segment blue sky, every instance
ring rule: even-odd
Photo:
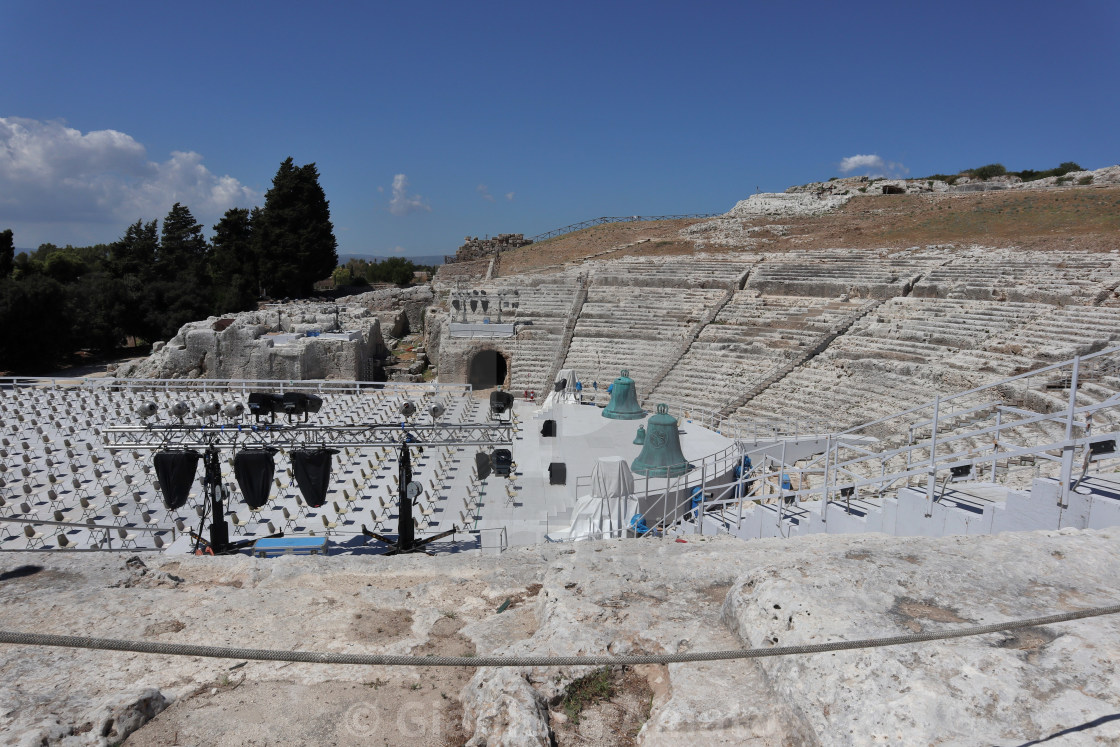
[[[14,229],[17,247],[115,240],[134,220],[160,218],[179,199],[209,228],[228,207],[258,205],[282,159],[317,163],[343,253],[451,254],[466,234],[536,233],[595,216],[724,211],[756,190],[770,191],[838,175],[845,157],[874,155],[915,177],[1002,161],[1009,169],[1048,168],[1070,159],[1092,169],[1116,163],[1120,113],[1120,2],[757,3],[524,3],[70,2],[0,0],[0,226]]]

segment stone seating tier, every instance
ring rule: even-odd
[[[654,258],[620,259],[594,271],[594,282],[599,285],[622,286],[634,286],[712,288],[732,288],[736,286],[739,278],[757,261],[757,257],[732,260],[708,260],[697,258],[658,261]]]

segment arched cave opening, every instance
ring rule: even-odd
[[[468,380],[474,390],[488,389],[504,385],[508,374],[508,363],[505,356],[493,350],[481,350],[474,354],[470,363]]]

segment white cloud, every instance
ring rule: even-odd
[[[848,174],[858,171],[872,177],[881,177],[900,178],[909,173],[909,169],[900,163],[886,160],[876,154],[846,156],[838,166],[841,173]]]
[[[213,224],[230,207],[258,204],[262,196],[233,177],[215,175],[202,165],[202,156],[194,152],[174,151],[166,162],[149,161],[145,147],[126,133],[113,130],[82,132],[57,121],[46,122],[16,117],[0,118],[0,222],[22,226],[16,241],[22,245],[43,241],[64,242],[89,237],[100,242],[118,237],[126,224],[137,220],[162,218],[175,201],[186,205],[203,225]]]
[[[505,194],[505,198],[509,201],[513,201],[515,193],[511,191]]]
[[[400,216],[419,211],[431,212],[431,208],[421,195],[410,195],[407,190],[408,182],[406,175],[402,173],[394,176],[392,187],[392,197],[389,203],[389,209],[392,214]]]
[[[480,183],[476,188],[476,190],[482,198],[488,201],[493,202],[495,199],[493,195],[489,191],[486,185]]]

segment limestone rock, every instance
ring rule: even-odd
[[[464,717],[464,727],[474,735],[467,744],[474,747],[505,745],[538,745],[545,747],[550,743],[547,711],[539,696],[521,671],[501,668],[493,677],[474,678],[462,694],[464,709],[471,717]]]

